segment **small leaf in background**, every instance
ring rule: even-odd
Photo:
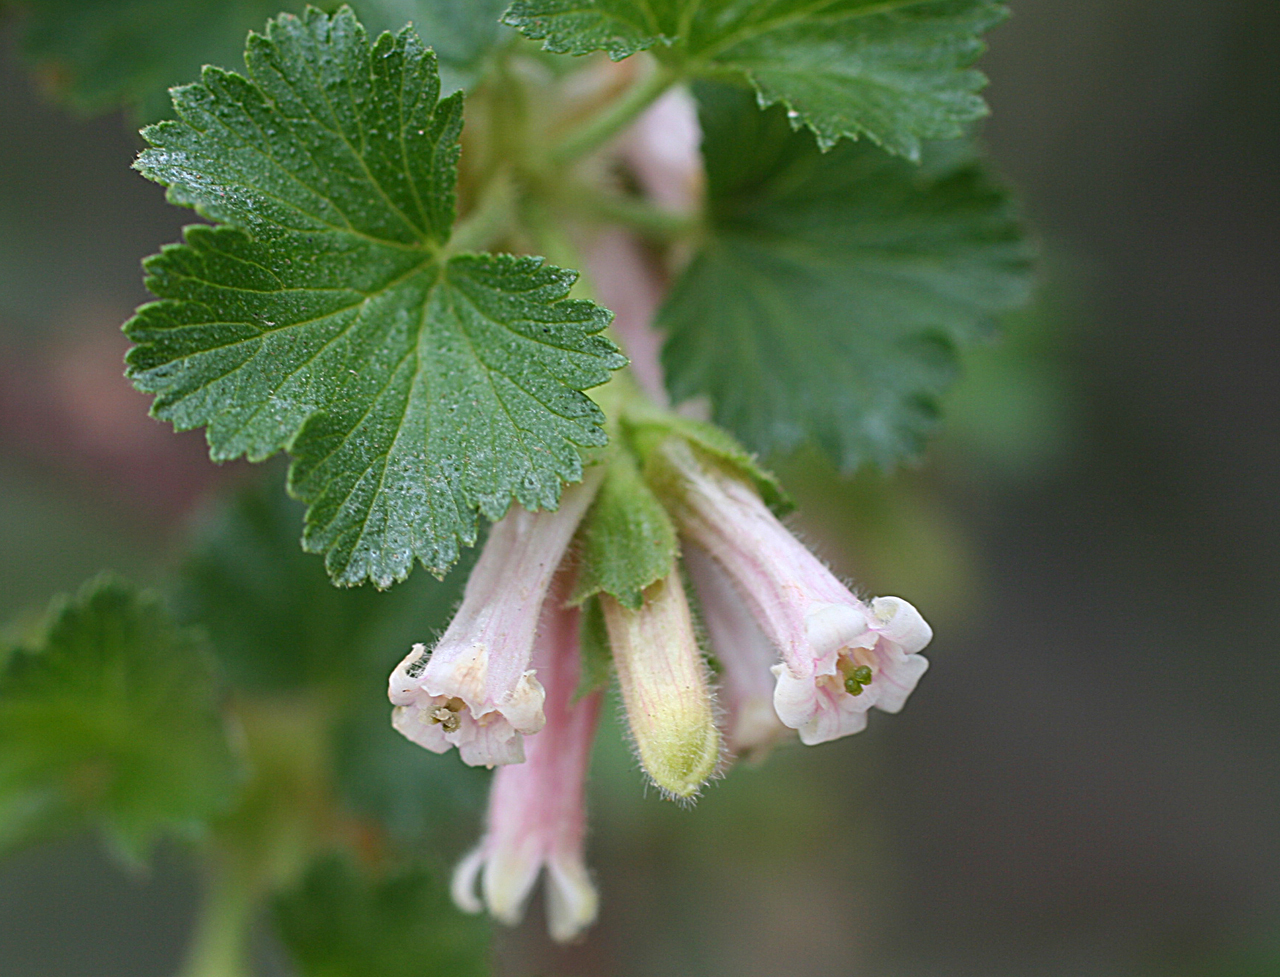
[[[42,641],[9,654],[0,673],[0,850],[89,823],[100,823],[120,851],[139,861],[152,841],[165,831],[191,835],[230,804],[238,781],[238,764],[229,745],[217,701],[217,684],[206,650],[194,632],[178,627],[155,597],[119,579],[105,575],[85,585],[76,596],[53,601]]]
[[[605,49],[615,61],[648,48],[687,77],[743,78],[752,82],[762,106],[782,102],[796,126],[807,123],[824,149],[843,138],[866,135],[892,152],[918,160],[922,140],[960,137],[965,124],[987,113],[979,92],[986,78],[969,67],[983,51],[982,34],[1006,16],[1006,7],[995,0],[769,0],[651,0],[516,0],[504,20],[553,51],[578,54]]]
[[[429,834],[439,836],[481,809],[488,778],[486,773],[420,749],[391,728],[387,676],[415,641],[431,644],[449,623],[476,552],[470,550],[443,582],[421,573],[387,592],[333,587],[319,562],[296,546],[305,507],[284,494],[279,470],[237,490],[212,508],[200,522],[179,575],[174,601],[183,617],[205,629],[232,683],[264,703],[277,694],[317,693],[326,711],[325,756],[347,809],[376,821],[394,839],[416,843]]]
[[[641,608],[644,588],[672,573],[678,550],[675,530],[665,510],[641,477],[636,461],[629,451],[621,450],[613,453],[608,462],[605,477],[578,533],[578,572],[571,600],[576,604],[601,593],[608,593],[633,610]]]
[[[245,57],[253,80],[208,67],[201,83],[174,90],[180,121],[149,126],[137,169],[169,187],[168,198],[224,225],[188,227],[183,245],[170,246],[147,262],[148,288],[162,300],[143,306],[125,329],[138,344],[129,354],[130,374],[139,390],[157,395],[153,413],[181,430],[205,425],[213,458],[260,460],[286,447],[295,459],[290,489],[309,504],[303,547],[322,554],[335,583],[388,585],[407,576],[416,560],[441,575],[477,537],[477,512],[497,520],[515,499],[530,509],[555,507],[563,482],[581,478],[581,449],[605,443],[602,412],[582,391],[605,382],[626,361],[602,332],[611,314],[588,301],[565,299],[577,273],[545,265],[540,258],[448,253],[462,114],[459,94],[438,102],[436,60],[411,29],[370,42],[350,9],[329,17],[314,9],[270,22],[266,36],[252,35]]]
[[[127,0],[19,0],[27,18],[22,48],[57,96],[80,111],[97,112],[128,104],[144,120],[153,121],[173,114],[167,89],[195,77],[205,64],[238,64],[248,31],[261,30],[268,19],[284,10],[300,14],[307,5],[297,0]],[[396,30],[411,20],[438,57],[446,92],[467,87],[498,36],[505,0],[362,0],[353,5],[371,31]]]
[[[487,974],[489,929],[482,918],[463,915],[449,901],[445,884],[419,869],[409,869],[382,879],[367,878],[351,861],[335,856],[316,862],[295,890],[276,898],[273,915],[278,932],[303,977],[482,977]]]
[[[822,155],[804,135],[792,132],[782,109],[759,112],[749,94],[724,86],[700,84],[712,234],[673,288],[658,319],[668,336],[663,358],[674,400],[709,395],[715,419],[764,456],[814,442],[848,472],[867,460],[886,467],[918,452],[938,413],[936,398],[956,374],[955,346],[992,334],[995,316],[1026,301],[1031,285],[1030,255],[1011,201],[987,176],[982,166],[955,143],[931,148],[922,167],[913,167],[867,144],[845,143]]]

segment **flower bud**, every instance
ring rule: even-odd
[[[714,772],[720,759],[720,744],[706,668],[696,640],[688,604],[679,575],[675,573],[645,589],[643,606],[637,611],[630,610],[609,595],[600,595],[617,675],[630,726],[642,766],[662,792],[678,798],[691,798]]]

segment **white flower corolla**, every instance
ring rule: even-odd
[[[459,908],[472,913],[485,909],[508,926],[518,923],[540,872],[545,869],[548,927],[553,938],[562,942],[575,938],[596,919],[598,897],[585,864],[585,779],[602,696],[599,691],[574,701],[579,675],[578,610],[562,606],[556,594],[546,602],[532,660],[546,688],[544,728],[525,742],[526,762],[502,767],[493,776],[485,832],[480,844],[459,863],[453,876],[452,895]]]
[[[532,513],[515,504],[504,518],[495,523],[467,583],[460,608],[433,650],[417,643],[391,675],[389,686],[395,728],[415,743],[440,754],[456,746],[464,763],[490,766],[524,761],[522,737],[542,729],[544,690],[530,664],[540,614],[551,580],[602,479],[602,467],[589,468],[582,482],[565,488],[557,510]]]
[[[803,742],[812,745],[862,730],[866,724],[866,712],[873,706],[888,712],[900,711],[929,662],[918,654],[930,641],[933,633],[914,606],[894,596],[862,602],[771,513],[755,490],[743,480],[699,460],[685,442],[672,439],[659,447],[666,473],[663,485],[683,534],[708,552],[724,570],[761,628],[776,648],[780,661],[772,668],[776,679],[773,702],[779,720],[798,731]]]

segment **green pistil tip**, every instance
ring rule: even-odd
[[[873,675],[870,666],[863,665],[856,668],[845,677],[844,684],[845,690],[851,695],[855,696],[860,695],[864,687],[872,681]]]

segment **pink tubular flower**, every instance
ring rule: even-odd
[[[453,875],[452,898],[466,912],[480,912],[485,905],[493,916],[510,926],[518,922],[540,871],[546,869],[548,927],[553,938],[562,942],[573,939],[595,920],[598,899],[584,861],[585,813],[585,780],[591,744],[599,714],[602,693],[595,692],[574,703],[579,674],[578,610],[563,607],[554,594],[544,608],[532,661],[546,686],[546,726],[527,742],[525,763],[503,767],[494,774],[485,833],[479,845],[460,862]],[[476,877],[480,878],[483,902],[476,896]]]
[[[433,651],[418,643],[390,676],[389,691],[395,728],[415,743],[440,754],[457,745],[462,760],[470,765],[510,764],[524,761],[522,734],[535,733],[544,726],[544,691],[530,663],[540,614],[551,580],[579,523],[599,486],[602,470],[589,468],[582,483],[565,487],[558,510],[531,513],[514,504],[506,516],[495,524],[467,583],[460,608]]]
[[[779,720],[799,731],[801,740],[810,746],[864,729],[867,711],[872,705],[888,712],[899,711],[929,664],[918,652],[930,642],[933,633],[914,606],[896,597],[882,597],[865,603],[856,597],[774,517],[757,493],[745,482],[697,459],[685,442],[669,441],[660,449],[670,474],[668,487],[683,534],[708,551],[729,576],[762,629],[779,651],[773,702]]]
[[[764,754],[779,740],[790,732],[779,720],[773,706],[774,678],[770,670],[777,660],[777,653],[744,605],[733,584],[715,561],[698,545],[686,542],[682,556],[696,589],[709,644],[720,666],[720,699],[725,709],[726,742],[731,752],[738,756],[757,757]]]

